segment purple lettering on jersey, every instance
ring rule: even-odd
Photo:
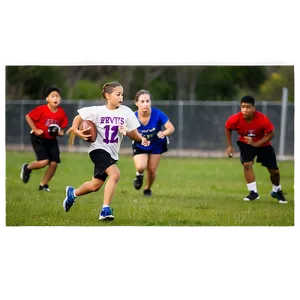
[[[112,143],[118,143],[118,136],[117,138],[118,130],[118,126],[114,126],[106,125],[105,127],[104,125],[105,133],[105,139],[104,137],[103,142],[107,144]],[[110,134],[110,130],[112,131],[111,136]]]
[[[125,123],[125,118],[121,117],[111,117],[107,116],[109,117],[101,117],[100,122],[101,124],[105,123],[112,124],[124,125]]]

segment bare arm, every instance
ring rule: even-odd
[[[246,136],[243,138],[249,142],[247,143],[254,147],[259,147],[264,144],[270,141],[274,136],[274,131],[272,131],[270,132],[263,137],[263,138],[256,142],[253,142],[252,138],[247,136]]]
[[[170,121],[167,121],[164,125],[166,129],[163,131],[164,136],[168,136],[172,134],[175,130],[174,126],[173,125]]]
[[[228,147],[232,147],[232,130],[230,130],[226,128],[225,129],[225,133],[228,146]]]
[[[37,129],[34,122],[33,121],[29,116],[28,113],[25,117],[26,120],[31,129],[34,131]]]
[[[139,133],[137,129],[135,129],[131,131],[126,131],[126,135],[133,140],[137,142],[139,142],[144,146],[149,146],[150,142],[151,141],[149,141]]]
[[[26,120],[28,124],[32,130],[33,133],[38,136],[41,135],[44,131],[42,129],[38,129],[35,124],[33,120],[32,120],[28,114],[25,117]]]
[[[72,126],[67,130],[66,134],[70,134],[71,133],[85,140],[87,140],[91,135],[92,134],[87,135],[83,134],[84,131],[78,129],[81,124],[83,120],[80,115],[77,115],[73,120]]]
[[[228,146],[227,147],[226,153],[230,159],[233,155],[233,152],[234,150],[232,146],[232,130],[230,130],[226,128],[225,129],[225,134]]]

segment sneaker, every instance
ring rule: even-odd
[[[284,203],[288,203],[284,196],[283,192],[281,191],[283,190],[279,190],[276,192],[272,191],[270,194],[272,197],[278,199],[279,203],[283,204]]]
[[[259,199],[259,194],[253,191],[250,191],[250,194],[242,200],[246,201],[251,201]]]
[[[110,207],[103,207],[99,217],[99,220],[112,221],[114,220],[114,217],[112,211]]]
[[[63,206],[65,211],[68,212],[73,205],[75,201],[74,192],[74,188],[70,186],[67,186],[66,189],[66,197],[63,202]]]
[[[136,175],[136,178],[134,180],[134,186],[136,190],[138,190],[142,187],[143,183],[143,175]]]
[[[151,189],[147,189],[143,191],[144,196],[152,196],[152,192]]]
[[[50,192],[50,190],[48,184],[44,185],[43,186],[41,185],[40,184],[38,190],[40,191],[44,190],[42,191],[46,191]]]
[[[21,170],[20,177],[24,183],[27,183],[29,181],[30,177],[31,170],[27,169],[28,164],[23,164]]]

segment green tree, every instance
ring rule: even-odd
[[[86,99],[93,100],[99,100],[103,97],[101,96],[102,88],[98,83],[92,82],[88,80],[78,80],[75,85],[75,86],[70,93],[70,99],[81,100],[88,100]]]
[[[260,86],[260,90],[262,97],[265,99],[263,100],[281,101],[282,97],[282,91],[283,87],[288,87],[288,97],[289,101],[294,101],[294,66],[280,66],[276,68],[276,67],[269,68],[269,76],[265,82]]]
[[[63,96],[66,96],[68,93],[68,87],[66,81],[66,79],[61,67],[57,66],[6,66],[6,91],[7,99],[30,99],[34,100],[46,98],[44,93],[47,87],[52,86],[56,86],[62,89]]]

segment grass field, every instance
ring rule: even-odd
[[[260,199],[254,202],[245,202],[241,199],[248,194],[246,187],[242,167],[238,158],[229,159],[195,158],[162,158],[157,177],[152,189],[153,197],[143,197],[142,190],[136,191],[133,187],[133,181],[135,172],[131,156],[121,156],[118,165],[121,171],[121,178],[112,205],[114,212],[115,219],[112,223],[99,222],[98,217],[103,203],[103,190],[80,197],[68,213],[63,210],[62,203],[65,196],[65,188],[67,184],[77,187],[85,181],[90,180],[93,174],[93,166],[87,153],[61,153],[61,162],[53,179],[49,184],[51,192],[42,192],[37,190],[45,169],[35,171],[31,173],[30,181],[26,184],[21,181],[20,176],[21,165],[25,162],[30,162],[35,158],[32,152],[6,152],[6,226],[13,226],[294,226],[294,161],[279,162],[282,188],[287,194],[288,204],[279,204],[276,199],[271,198],[269,194],[271,187],[267,170],[258,164],[254,166]]]

